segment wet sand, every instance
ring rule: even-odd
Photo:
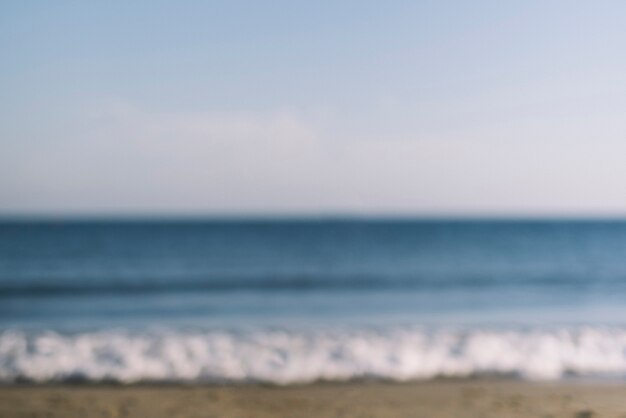
[[[532,383],[493,380],[489,381],[439,381],[400,384],[386,383],[363,383],[319,384],[283,387],[257,386],[153,386],[146,385],[126,386],[79,385],[51,386],[21,385],[0,387],[0,417],[169,417],[354,417],[406,418],[411,417],[573,417],[577,418],[606,417],[626,418],[626,385],[604,383],[600,384],[564,383]]]

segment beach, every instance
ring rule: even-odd
[[[626,333],[625,276],[626,222],[359,220],[347,221],[285,220],[203,221],[0,222],[0,418],[7,417],[444,417],[626,417]]]
[[[626,88],[625,79],[626,1],[585,2],[409,1],[377,2],[212,1],[138,2],[4,1],[0,7],[0,46],[2,53],[0,112],[0,418],[308,418],[516,418],[626,418],[626,194],[621,191],[626,174]]]
[[[244,385],[236,386],[160,385],[52,385],[48,386],[26,385],[5,386],[0,388],[0,417],[173,417],[362,417],[390,418],[395,417],[543,417],[577,417],[626,417],[626,385],[606,382],[598,383],[565,382],[545,383],[486,379],[482,380],[439,380],[409,383],[362,382],[336,383],[319,383],[307,385],[277,386]]]

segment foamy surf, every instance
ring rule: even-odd
[[[57,382],[78,379],[89,381],[117,381],[127,383],[147,381],[208,382],[263,382],[279,384],[303,383],[321,380],[337,381],[362,378],[372,378],[399,381],[427,379],[438,377],[466,377],[480,375],[512,375],[531,380],[555,380],[569,375],[592,376],[626,376],[626,329],[593,327],[566,328],[546,330],[458,329],[427,329],[412,327],[399,327],[391,329],[312,330],[304,331],[282,330],[232,331],[101,331],[67,334],[46,331],[32,332],[9,330],[0,333],[0,380],[7,382],[26,380],[38,382]]]

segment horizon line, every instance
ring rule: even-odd
[[[4,213],[0,212],[0,222],[87,221],[224,221],[349,221],[404,220],[427,221],[479,221],[484,220],[499,221],[540,221],[544,220],[553,221],[626,221],[626,212],[620,213],[583,213],[563,212],[559,213],[551,212],[514,213],[492,212],[477,213],[465,212],[443,212],[439,213],[427,212],[374,212],[370,213],[354,212],[312,212],[308,213],[286,212],[265,212],[227,213],[221,212],[193,213],[175,212],[167,213],[131,212],[97,213],[59,212]]]

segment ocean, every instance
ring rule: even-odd
[[[110,382],[302,383],[322,380],[381,379],[399,381],[445,377],[505,376],[533,380],[556,380],[576,377],[626,379],[626,221],[339,219],[296,219],[216,220],[18,221],[0,221],[0,382]]]

